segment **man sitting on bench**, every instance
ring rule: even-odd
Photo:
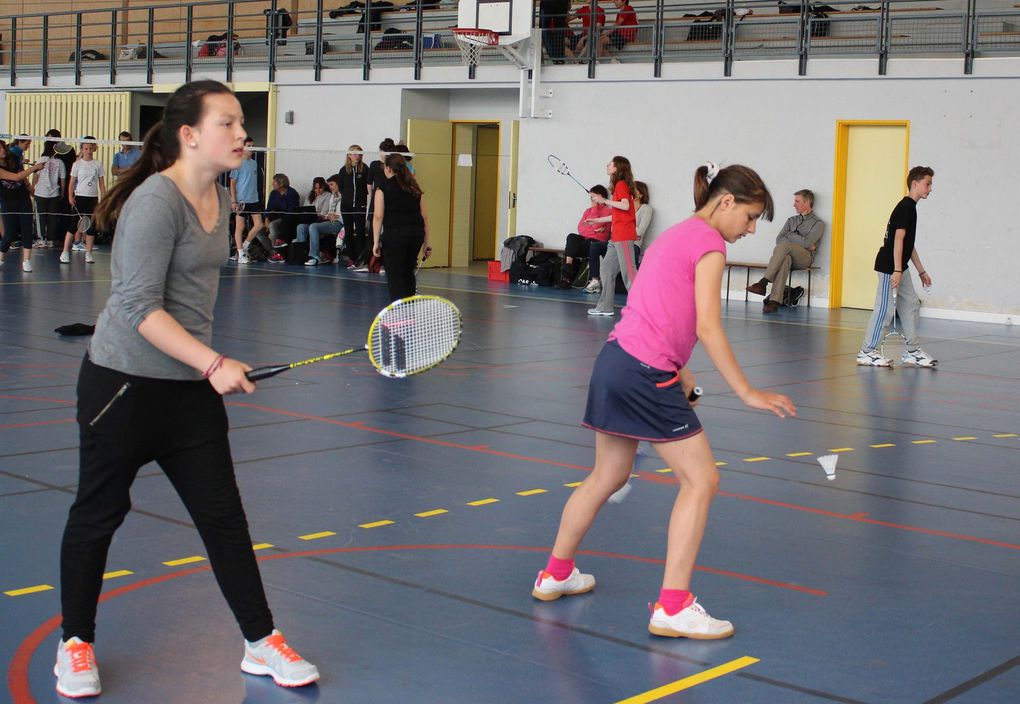
[[[768,314],[775,313],[781,305],[796,305],[804,293],[803,287],[787,288],[791,270],[803,270],[811,267],[820,240],[823,234],[825,225],[813,212],[814,193],[806,188],[794,193],[793,207],[798,214],[789,218],[777,236],[775,249],[763,278],[747,287],[747,291],[765,297],[767,284],[774,281],[771,292],[764,302],[763,313]]]

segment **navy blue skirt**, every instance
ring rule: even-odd
[[[668,442],[692,436],[702,431],[702,427],[684,392],[677,372],[657,369],[637,360],[621,348],[617,341],[609,341],[597,357],[590,382],[586,409],[583,425],[599,432],[653,442]]]

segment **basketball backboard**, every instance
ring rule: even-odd
[[[498,33],[500,45],[508,45],[530,37],[532,22],[533,2],[529,0],[460,0],[458,6],[458,27],[487,29]]]

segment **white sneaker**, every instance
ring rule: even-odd
[[[58,647],[56,663],[54,667],[54,673],[57,677],[56,690],[62,696],[73,698],[97,696],[101,693],[101,684],[97,664],[92,645],[74,637],[66,642],[61,641]]]
[[[235,250],[235,252],[229,256],[228,257],[228,262],[237,262],[238,260],[238,255]]]
[[[865,351],[863,350],[858,353],[856,360],[857,364],[863,366],[892,367],[892,361],[882,355],[876,350]]]
[[[75,251],[85,251],[86,247],[86,245],[82,242],[77,242],[72,245],[72,250]]]
[[[238,256],[237,261],[238,264],[249,264],[251,263],[250,259],[245,251],[241,251],[243,252]]]
[[[602,289],[599,280],[593,279],[587,285],[583,290],[587,293],[600,293]]]
[[[22,263],[22,270],[27,273],[32,272],[33,268],[31,262],[28,260],[24,260]]]
[[[593,309],[588,309],[587,314],[591,316],[603,316],[610,317],[614,316],[615,312],[613,311],[602,311],[597,308],[591,308]]]
[[[532,593],[534,598],[544,601],[554,601],[564,595],[574,595],[588,592],[595,588],[595,578],[589,574],[583,574],[575,567],[569,576],[564,580],[557,580],[550,574],[544,570],[539,571]]]
[[[60,254],[59,259],[60,263],[65,264],[70,264],[70,253],[65,251]]]
[[[85,257],[85,263],[90,264],[95,262],[94,256],[93,256],[92,252],[86,252]]]
[[[288,687],[298,687],[310,684],[318,680],[320,675],[316,667],[305,660],[287,644],[282,633],[274,628],[272,634],[254,643],[246,641],[244,645],[245,654],[240,666],[245,673],[256,675],[267,675],[272,677],[277,685]]]
[[[695,600],[692,604],[671,616],[667,615],[663,607],[657,602],[652,609],[652,614],[648,628],[649,632],[655,635],[678,638],[683,637],[695,639],[720,639],[732,636],[734,629],[731,622],[712,618],[700,604]]]
[[[903,365],[924,367],[937,367],[938,361],[925,352],[920,348],[916,348],[918,349],[905,351],[900,358]]]
[[[304,266],[312,267],[314,266],[318,266],[320,262],[319,261],[319,260],[313,257],[310,257],[304,264]]]

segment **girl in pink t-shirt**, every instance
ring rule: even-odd
[[[596,430],[596,460],[592,473],[573,493],[565,506],[554,546],[545,569],[539,572],[532,595],[546,601],[593,590],[595,578],[575,568],[573,557],[601,506],[629,480],[639,440],[650,441],[678,479],[680,487],[669,522],[666,564],[662,587],[648,626],[650,632],[659,636],[711,639],[727,638],[734,632],[731,622],[711,618],[690,591],[691,576],[719,479],[714,457],[688,396],[695,387],[695,376],[686,366],[695,343],[700,340],[724,379],[746,405],[784,417],[797,412],[789,397],[751,387],[737,363],[722,326],[719,294],[725,262],[725,245],[754,232],[758,217],[772,218],[773,200],[759,176],[747,167],[735,165],[722,169],[709,164],[696,169],[694,193],[695,215],[661,233],[644,257],[641,276],[635,280],[621,318],[596,361],[591,378],[584,425]]]

